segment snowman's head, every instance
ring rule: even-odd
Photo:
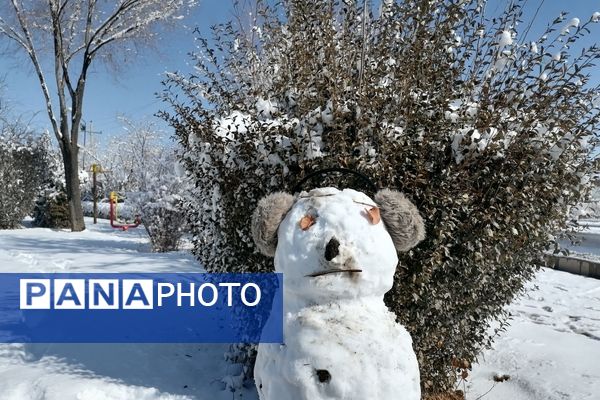
[[[252,230],[255,243],[263,254],[275,257],[275,270],[284,274],[286,301],[298,301],[312,303],[320,303],[340,299],[347,299],[370,296],[383,296],[392,286],[394,273],[398,262],[397,252],[408,251],[424,238],[424,223],[417,209],[401,192],[385,189],[377,192],[373,200],[363,193],[351,189],[319,188],[295,196],[285,193],[275,193],[267,196],[260,201],[253,215]]]

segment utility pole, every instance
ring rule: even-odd
[[[100,165],[96,164],[92,164],[91,167],[92,172],[93,176],[93,186],[92,190],[93,198],[93,223],[97,225],[97,203],[98,199],[97,192],[97,173],[102,171]]]
[[[90,120],[90,128],[89,132],[90,136],[90,148],[93,149],[94,142],[93,135],[96,134],[102,134],[102,131],[93,131],[93,121]]]
[[[98,199],[97,176],[98,173],[102,173],[109,172],[109,170],[103,170],[100,164],[91,164],[91,170],[93,178],[93,185],[92,189],[93,199],[93,223],[97,225],[97,211],[98,211],[97,207]]]
[[[82,155],[82,166],[83,170],[86,170],[85,161],[85,157],[87,149],[86,147],[87,135],[89,132],[90,136],[90,147],[93,148],[93,135],[96,134],[102,134],[102,131],[93,131],[93,122],[91,119],[89,125],[89,129],[88,129],[86,121],[82,119],[82,121],[84,121],[81,125],[81,130],[83,131],[84,135],[84,143]]]

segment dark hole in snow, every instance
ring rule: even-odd
[[[331,373],[330,375],[329,371],[322,369],[318,370],[316,370],[316,372],[319,382],[323,383],[327,383],[330,382],[331,378]]]
[[[334,237],[332,237],[326,246],[325,251],[325,260],[330,261],[334,258],[339,254],[339,248],[340,244],[338,240]]]

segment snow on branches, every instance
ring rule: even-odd
[[[45,136],[37,138],[22,125],[18,122],[8,123],[0,119],[0,229],[11,229],[19,227],[24,217],[31,215],[36,197],[41,188],[45,178],[49,173],[49,156],[50,148],[49,137]]]

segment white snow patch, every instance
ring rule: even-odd
[[[484,351],[478,363],[474,365],[471,377],[467,378],[467,400],[481,398],[487,400],[538,400],[561,399],[596,400],[600,391],[600,377],[596,361],[600,359],[600,281],[549,269],[542,269],[528,286],[531,292],[510,305],[509,309],[513,317],[509,328],[497,338],[492,349]],[[494,382],[493,376],[508,374],[511,379],[498,383]]]
[[[538,52],[538,50],[537,43],[532,41],[530,45],[530,48],[533,53],[537,54]]]
[[[512,35],[510,31],[505,30],[501,33],[498,45],[501,48],[507,46],[512,45],[513,41]]]
[[[270,100],[266,100],[261,98],[259,98],[256,102],[255,106],[260,119],[270,119],[274,116],[278,109],[276,105]]]
[[[334,116],[333,115],[333,105],[331,100],[329,100],[326,106],[321,113],[321,119],[324,125],[327,126],[331,126],[333,123]]]
[[[562,55],[560,51],[555,54],[554,53],[553,60],[558,62],[559,61],[561,60]]]
[[[561,30],[561,35],[563,35],[567,33],[569,33],[571,27],[577,28],[578,27],[579,27],[580,22],[579,18],[572,18]]]
[[[229,344],[0,344],[0,400],[229,400],[233,397],[242,400],[257,400],[254,388],[232,387],[234,394],[223,381],[240,375],[241,366],[226,361],[224,355],[228,352]],[[95,226],[90,218],[85,218],[87,230],[78,233],[40,228],[29,228],[14,230],[0,230],[0,272],[203,272],[202,268],[192,256],[184,252],[152,253],[143,227],[124,232],[110,228],[107,221],[101,220]]]
[[[215,132],[216,136],[231,140],[239,139],[241,135],[247,134],[250,123],[250,116],[246,115],[239,111],[233,111],[229,116],[221,118],[216,121]]]

